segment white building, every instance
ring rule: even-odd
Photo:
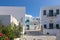
[[[42,7],[40,11],[40,22],[43,32],[43,34],[47,34],[56,35],[58,31],[59,29],[60,31],[60,6],[54,6],[50,7]]]
[[[26,16],[25,17],[25,22],[26,30],[35,30],[33,31],[40,29],[40,18],[38,17]]]
[[[25,7],[15,6],[0,6],[0,15],[11,15],[17,19],[23,26],[23,32],[24,34],[25,22],[24,19],[25,21],[25,16],[26,10],[25,12]]]
[[[26,10],[25,12],[25,7],[15,6],[0,6],[0,15],[11,15],[15,17],[16,19],[22,23],[24,22],[25,16]]]
[[[30,23],[30,30],[35,30],[33,31],[38,30],[36,31],[40,30],[40,18],[38,17],[33,17]]]
[[[32,19],[32,16],[31,15],[27,15],[26,13],[25,18],[25,29],[28,30],[30,29],[30,23]]]
[[[40,18],[38,17],[34,17],[30,15],[26,15],[28,16],[25,16],[25,34],[28,35],[40,35],[41,34],[40,29],[41,31],[40,24]]]
[[[14,25],[18,26],[19,25],[19,21],[14,17],[10,15],[0,15],[0,25],[8,26],[9,25],[14,26]]]

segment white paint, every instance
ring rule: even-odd
[[[39,30],[40,28],[40,18],[39,17],[35,17],[34,19],[34,17],[26,16],[25,19],[25,21],[28,20],[30,21],[24,24],[27,25],[30,25],[29,26],[29,30]],[[27,28],[27,26],[26,26],[26,30]],[[37,21],[37,19],[38,19],[38,20]],[[37,25],[34,25],[35,24]]]
[[[56,13],[56,9],[59,9],[60,11],[60,6],[54,6],[50,7],[42,7],[40,10],[40,23],[43,29],[43,34],[47,34],[47,31],[50,35],[51,34],[57,35],[55,34],[59,31],[57,30],[60,30],[60,29],[56,29],[56,24],[59,24],[60,24],[60,14],[56,16],[50,17],[47,16],[49,12],[50,9],[54,9],[53,10],[54,15]],[[47,24],[47,28],[49,28],[49,23],[53,23],[54,27],[54,29],[46,29],[44,28],[44,24]],[[46,10],[47,11],[46,15],[43,15],[43,10]],[[59,26],[60,26],[60,25],[59,25]]]
[[[14,38],[14,40],[22,40],[19,38]]]
[[[19,25],[19,21],[17,21],[17,19],[10,15],[0,15],[0,24],[3,25],[7,26],[13,23],[14,26],[14,23],[17,27]]]
[[[25,12],[25,7],[15,6],[0,6],[0,15],[11,15],[17,19],[23,26],[24,30],[23,28],[23,33],[24,35],[25,25],[25,16],[26,10]]]
[[[21,7],[13,6],[0,6],[0,15],[10,15],[14,16],[17,20],[21,22],[22,17],[24,19],[26,11],[25,12],[25,7]],[[22,20],[22,22],[23,22],[23,21]]]
[[[35,40],[33,39],[38,40],[56,40],[56,36],[52,36],[46,35],[47,36],[41,35],[43,36],[24,36],[24,38],[22,39],[29,40]]]

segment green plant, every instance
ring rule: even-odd
[[[3,26],[0,27],[0,32],[4,35],[0,37],[0,40],[6,40],[4,39],[8,40],[6,39],[12,40],[17,37],[20,37],[21,36],[22,28],[21,26],[16,27],[15,25],[12,30],[11,28],[12,26],[10,24],[9,26],[5,26],[1,27]]]

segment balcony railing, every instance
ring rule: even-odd
[[[56,14],[52,14],[48,13],[47,17],[56,17],[58,15]]]
[[[50,17],[55,17],[60,14],[58,13],[48,13],[47,16]]]

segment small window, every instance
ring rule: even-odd
[[[44,28],[47,28],[46,24],[44,24]]]
[[[35,19],[38,20],[38,18]]]
[[[29,30],[29,25],[25,25],[27,26],[27,30]]]
[[[26,20],[25,23],[29,22],[29,20]]]
[[[56,24],[56,28],[59,29],[59,24]]]
[[[53,23],[49,23],[49,29],[53,29]]]
[[[59,9],[56,9],[56,14],[59,14]]]
[[[49,10],[49,16],[53,16],[53,10]]]
[[[47,35],[49,35],[49,32],[47,32]]]
[[[43,15],[46,15],[46,10],[44,10],[43,13]]]
[[[34,25],[36,25],[35,23]]]
[[[29,25],[25,25],[28,27],[29,27]]]

